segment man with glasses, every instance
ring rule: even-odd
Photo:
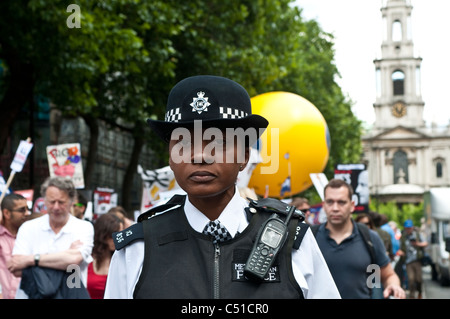
[[[292,200],[291,205],[296,207],[297,209],[301,210],[305,217],[305,222],[310,224],[311,223],[310,218],[311,213],[310,209],[310,205],[308,199],[303,197],[294,197]]]
[[[405,299],[405,292],[401,287],[399,278],[395,273],[386,254],[384,245],[377,233],[367,228],[371,244],[374,250],[374,256],[372,257],[365,238],[351,217],[356,204],[352,201],[353,188],[342,179],[332,179],[324,188],[324,202],[323,206],[327,217],[327,222],[318,226],[316,233],[316,239],[340,293],[343,299],[350,299],[371,298],[370,288],[379,287],[381,283],[384,288],[383,294],[384,298],[391,297]]]
[[[5,196],[1,203],[1,212],[3,215],[3,219],[0,226],[0,284],[2,289],[3,299],[14,299],[20,280],[20,277],[16,277],[7,269],[7,264],[11,257],[17,233],[19,228],[27,219],[30,214],[27,204],[26,198],[19,194],[13,193]]]
[[[12,257],[7,268],[17,276],[30,267],[35,266],[65,271],[63,272],[78,270],[79,278],[86,288],[87,266],[92,260],[91,253],[93,245],[94,228],[91,223],[74,217],[70,212],[75,198],[76,192],[73,182],[69,179],[64,177],[53,177],[46,180],[41,187],[41,192],[47,208],[47,214],[29,221],[22,225],[18,232],[13,251]],[[22,289],[18,289],[16,298],[26,298],[31,297]],[[24,275],[20,288],[24,287]]]
[[[72,207],[72,211],[71,211],[74,216],[80,219],[84,219],[84,216],[86,211],[87,205],[87,201],[85,197],[79,192],[78,191]]]

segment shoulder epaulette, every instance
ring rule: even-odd
[[[306,232],[310,226],[309,224],[299,221],[297,226],[296,228],[294,240],[293,248],[297,250],[299,249],[302,241],[306,233]]]
[[[139,239],[143,239],[144,237],[143,227],[142,223],[136,223],[131,226],[123,230],[118,232],[114,232],[112,235],[113,240],[116,250],[120,250],[121,249],[132,242]]]
[[[179,205],[183,205],[185,201],[186,197],[186,195],[179,195],[177,194],[172,197],[166,204],[160,205],[150,209],[139,215],[137,220],[138,222],[142,222],[144,220],[148,219],[153,216],[157,213],[165,211]]]
[[[174,195],[167,203],[153,208],[141,214],[138,218],[136,223],[126,229],[118,232],[114,232],[112,235],[113,240],[116,250],[120,250],[121,249],[135,240],[144,239],[144,233],[143,228],[142,221],[146,220],[155,215],[156,213],[165,211],[177,206],[178,205],[183,205],[186,197],[186,195]]]

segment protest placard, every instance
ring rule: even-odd
[[[47,156],[49,167],[50,175],[51,177],[58,176],[67,176],[71,178],[74,184],[77,189],[81,189],[85,187],[84,183],[84,179],[81,156],[81,148],[79,143],[68,143],[70,144],[51,145],[46,147]]]
[[[161,203],[162,199],[160,195],[164,192],[175,190],[181,190],[175,179],[174,174],[170,167],[168,166],[153,170],[147,170],[143,169],[141,165],[138,165],[138,173],[141,177],[143,182],[142,190],[141,207],[141,211],[143,212],[147,210],[151,207],[158,203]]]
[[[17,150],[14,158],[10,166],[11,170],[11,173],[6,183],[0,190],[0,203],[1,203],[8,189],[11,184],[14,177],[17,172],[21,172],[25,163],[29,153],[34,145],[31,142],[31,138],[27,138],[27,141],[21,141]]]
[[[30,139],[29,139],[25,141],[22,140],[19,145],[14,158],[10,166],[11,170],[15,171],[16,172],[21,172],[26,161],[29,153],[33,147],[33,143],[30,142]]]
[[[345,180],[346,182],[352,186],[354,192],[353,199],[355,203],[355,208],[354,212],[356,213],[369,212],[369,194],[368,173],[365,164],[337,164],[334,173],[334,177]]]
[[[95,215],[99,215],[107,213],[110,208],[117,206],[117,203],[118,195],[113,189],[105,187],[97,187],[94,191],[94,204],[93,202],[94,210]]]

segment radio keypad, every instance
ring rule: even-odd
[[[273,258],[273,252],[271,248],[266,245],[262,244],[258,246],[257,246],[256,250],[251,259],[250,258],[249,266],[250,270],[255,271],[261,273],[265,273],[271,262]]]

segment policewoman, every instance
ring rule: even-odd
[[[250,148],[268,126],[268,121],[261,116],[252,114],[250,97],[241,85],[229,79],[217,76],[200,75],[186,78],[175,85],[169,94],[164,121],[148,119],[147,123],[169,146],[169,164],[179,185],[188,195],[176,195],[166,203],[142,214],[137,223],[121,232],[113,234],[116,250],[111,261],[104,298],[168,298],[172,299],[213,298],[341,298],[319,248],[311,231],[304,222],[300,212],[275,199],[265,199],[258,201],[249,201],[241,197],[236,186],[237,174],[244,169],[249,159]],[[264,272],[260,278],[252,272]],[[287,227],[284,233],[281,227],[284,223]]]

